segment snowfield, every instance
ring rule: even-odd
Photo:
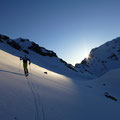
[[[1,50],[0,51],[0,120],[120,120],[120,69],[113,70],[107,73],[100,78],[91,80],[85,80],[85,78],[80,77],[79,80],[74,77],[75,79],[65,76],[36,65],[32,63],[29,69],[30,75],[26,78],[24,75],[22,65],[22,61],[20,62],[19,58]],[[47,74],[43,73],[47,71]]]

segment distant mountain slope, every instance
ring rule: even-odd
[[[114,39],[111,41],[107,42],[99,47],[96,48],[91,50],[91,51],[88,58],[85,58],[80,64],[76,64],[75,67],[76,70],[82,72],[86,71],[97,76],[100,76],[111,70],[116,68],[120,68],[120,37],[119,37],[115,39]]]

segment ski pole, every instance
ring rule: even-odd
[[[21,61],[20,59],[19,66],[19,73],[20,71]]]
[[[20,69],[22,57],[20,56],[19,68],[19,73],[20,71]]]
[[[29,63],[29,67],[31,73],[31,65]]]
[[[29,69],[32,77],[31,65],[32,64],[29,64]]]

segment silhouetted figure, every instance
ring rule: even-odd
[[[20,57],[20,60],[23,60],[23,66],[25,75],[28,76],[29,74],[27,66],[28,66],[28,60],[29,62],[29,66],[31,63],[29,58],[27,58],[26,54],[24,57]]]

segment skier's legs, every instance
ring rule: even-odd
[[[28,75],[28,67],[26,70],[26,71]]]
[[[24,73],[27,74],[27,70],[25,69],[24,68]]]
[[[27,63],[23,63],[23,66],[25,75],[27,75],[28,74]]]

